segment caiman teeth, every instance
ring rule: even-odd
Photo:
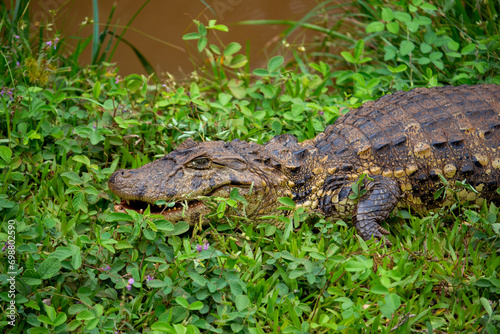
[[[185,205],[186,201],[176,201],[173,207],[165,205],[160,206],[142,201],[136,200],[126,200],[122,199],[119,205],[115,205],[115,212],[125,212],[126,209],[130,209],[142,214],[146,209],[149,206],[152,214],[169,214],[184,210],[190,210],[198,207],[202,202],[197,200],[187,201],[187,209]]]

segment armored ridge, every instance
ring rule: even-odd
[[[277,213],[278,197],[290,196],[298,205],[334,218],[351,219],[359,234],[366,240],[372,237],[380,238],[389,233],[378,224],[386,219],[396,206],[409,207],[414,211],[424,211],[431,208],[450,205],[456,198],[449,193],[435,201],[433,195],[443,185],[440,174],[452,185],[457,181],[466,181],[476,189],[477,193],[465,188],[456,189],[459,200],[481,204],[484,199],[498,201],[496,190],[500,185],[500,85],[479,85],[473,86],[422,88],[387,95],[376,101],[367,103],[343,116],[315,138],[300,143],[291,135],[279,135],[263,146],[238,140],[196,143],[188,139],[165,157],[134,170],[118,170],[109,179],[109,188],[123,200],[115,207],[115,211],[122,212],[126,209],[143,210],[150,204],[152,212],[162,213],[172,223],[182,220],[194,224],[207,221],[205,215],[211,211],[199,197],[206,196],[228,197],[232,189],[237,188],[249,203],[245,213],[258,224],[262,217]],[[364,173],[366,177],[360,182],[363,190],[358,198],[352,198],[352,187]],[[177,203],[171,208],[154,206],[156,200]]]

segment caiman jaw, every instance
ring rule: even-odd
[[[120,204],[115,204],[114,211],[117,212],[126,213],[126,209],[133,210],[142,214],[150,205],[151,214],[161,214],[167,218],[173,214],[180,213],[184,210],[189,210],[189,211],[197,209],[204,204],[201,201],[195,200],[176,201],[174,207],[164,206],[160,206],[146,202],[137,200],[126,200],[122,199]]]

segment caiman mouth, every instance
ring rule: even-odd
[[[176,201],[173,207],[168,205],[160,206],[146,202],[138,200],[124,200],[122,198],[121,203],[114,206],[114,211],[119,212],[126,213],[125,209],[133,210],[142,214],[146,210],[149,205],[151,214],[158,214],[167,215],[172,214],[177,212],[181,212],[186,209],[188,210],[195,209],[204,203],[200,201],[196,200],[192,200]]]
[[[174,199],[166,205],[158,205],[139,200],[129,200],[121,199],[120,204],[114,204],[114,212],[126,213],[126,210],[133,210],[139,213],[143,214],[149,205],[150,208],[150,213],[163,215],[166,219],[173,223],[182,220],[193,222],[198,221],[200,216],[203,216],[210,213],[211,209],[204,204],[204,198],[211,197],[229,197],[232,188],[237,187],[241,189],[247,189],[251,188],[251,184],[240,184],[224,185],[214,189],[207,194],[193,198],[180,198]]]

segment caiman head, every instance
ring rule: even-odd
[[[269,157],[263,146],[238,140],[227,142],[218,141],[197,143],[189,138],[167,156],[136,169],[124,169],[116,171],[109,179],[109,189],[121,199],[121,203],[115,205],[114,210],[120,212],[130,209],[140,212],[150,206],[151,213],[159,213],[171,222],[185,221],[192,225],[200,222],[205,223],[209,220],[203,217],[212,211],[206,204],[205,197],[216,197],[229,198],[232,190],[237,187],[240,195],[244,196],[249,203],[246,212],[248,218],[276,213],[279,197],[291,195],[285,190],[286,178],[280,169],[280,163]],[[176,202],[173,207],[154,205],[159,199],[169,203]]]

